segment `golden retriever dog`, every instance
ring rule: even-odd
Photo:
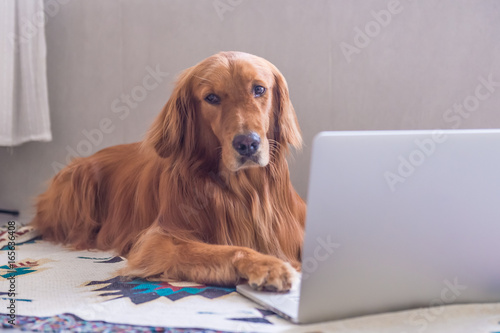
[[[112,250],[127,258],[127,265],[120,273],[126,276],[147,278],[184,280],[215,285],[234,285],[244,280],[259,290],[287,291],[291,286],[292,267],[299,268],[300,264],[306,206],[291,184],[286,157],[290,146],[301,147],[302,139],[285,79],[275,66],[260,57],[240,52],[221,52],[184,71],[180,76],[170,98],[142,142],[106,148],[89,157],[75,159],[55,176],[46,192],[37,197],[37,214],[32,223],[42,234],[44,239],[69,245],[76,249]]]

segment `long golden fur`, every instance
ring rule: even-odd
[[[285,79],[275,66],[261,58],[241,52],[221,52],[182,72],[169,100],[142,142],[106,148],[89,157],[76,159],[54,177],[47,191],[38,197],[37,213],[32,223],[47,240],[71,245],[77,249],[93,248],[116,251],[128,259],[126,268],[120,273],[131,276],[177,279],[219,285],[233,285],[245,279],[255,288],[281,291],[289,289],[291,284],[290,265],[299,268],[306,206],[291,185],[286,157],[290,146],[300,147],[302,140]]]

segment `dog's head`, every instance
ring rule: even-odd
[[[302,140],[295,113],[289,95],[287,84],[283,76],[276,67],[264,59],[250,54],[238,52],[223,52],[208,58],[183,72],[180,77],[170,99],[150,130],[146,142],[152,145],[161,157],[167,157],[173,155],[191,156],[196,155],[217,155],[224,167],[231,171],[235,171],[249,167],[265,167],[276,150],[287,150],[289,144],[297,148],[301,146]]]

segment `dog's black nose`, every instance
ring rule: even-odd
[[[254,132],[244,135],[238,135],[234,137],[232,144],[235,150],[242,156],[250,157],[255,154],[255,152],[259,149],[260,143],[260,138],[258,134]]]

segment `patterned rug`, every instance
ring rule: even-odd
[[[0,232],[0,318],[3,328],[17,328],[30,331],[102,332],[260,332],[324,330],[338,332],[463,332],[500,332],[500,304],[449,306],[437,310],[425,309],[373,316],[308,326],[293,325],[236,293],[234,288],[217,287],[185,282],[164,282],[139,279],[127,280],[117,275],[116,271],[125,265],[124,259],[107,252],[93,251],[71,251],[62,246],[56,245],[41,240],[31,227],[19,227],[12,221],[10,233],[8,224]]]

